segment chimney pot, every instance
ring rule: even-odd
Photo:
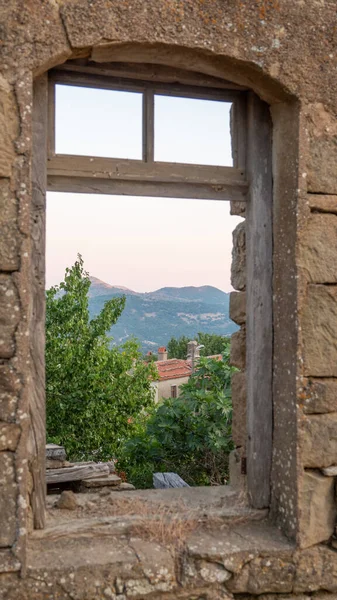
[[[158,361],[164,361],[168,359],[168,355],[166,347],[159,347],[158,350]]]

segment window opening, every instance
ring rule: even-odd
[[[168,353],[168,343],[171,337],[194,339],[199,332],[228,336],[238,328],[229,320],[229,293],[230,286],[231,230],[240,221],[240,217],[230,217],[228,203],[200,201],[196,203],[188,199],[145,198],[102,195],[47,193],[47,288],[63,280],[65,268],[73,265],[78,251],[83,255],[84,267],[92,276],[89,292],[89,311],[91,319],[97,317],[107,300],[126,294],[126,306],[121,316],[108,332],[113,338],[111,346],[117,349],[134,337],[139,339],[141,355],[144,362],[153,358],[158,375],[153,382],[155,408],[167,399],[181,397],[181,386],[189,381],[193,370],[187,343],[183,342],[185,355]],[[47,363],[47,418],[50,405],[54,416],[48,422],[52,428],[62,423],[66,429],[70,423],[74,439],[71,443],[76,452],[80,447],[84,457],[68,455],[69,460],[105,460],[115,458],[120,464],[122,456],[117,453],[113,456],[99,454],[100,446],[89,447],[92,439],[96,445],[95,426],[97,414],[84,389],[83,401],[88,403],[88,412],[84,419],[77,401],[82,389],[78,369],[70,369],[72,376],[71,381],[66,382],[72,357],[66,352],[67,368],[55,371],[55,383],[51,390]],[[211,477],[202,479],[184,463],[172,462],[167,448],[165,470],[174,470],[192,486],[213,481]],[[137,418],[121,384],[113,394],[116,401],[122,399],[120,430],[125,435],[122,422],[131,432]],[[152,488],[152,481],[147,472],[152,468],[145,460],[147,479],[138,476],[142,468],[138,463],[133,474],[127,470],[129,482],[139,487]],[[225,451],[217,460],[217,469],[214,481],[221,485],[228,481],[228,458]],[[103,409],[97,413],[104,415],[104,440],[118,437],[118,427],[108,424],[108,416]],[[56,391],[61,397],[61,408],[54,408],[50,401]],[[199,353],[203,350],[200,342],[194,354],[194,370],[198,368]],[[219,361],[220,348],[210,347],[205,356],[216,354]],[[198,421],[191,408],[191,430]],[[79,423],[71,425],[69,417],[78,414]],[[210,421],[210,426],[219,427],[221,418],[219,412],[219,419]],[[162,470],[163,464],[157,461],[153,466],[154,471]],[[50,340],[47,335],[47,359],[50,357]],[[99,397],[103,408],[104,388]],[[87,353],[83,360],[90,361]],[[72,394],[75,382],[76,394]],[[57,438],[49,437],[50,443]],[[179,424],[179,413],[175,419]],[[65,386],[70,398],[64,392]],[[231,433],[227,431],[229,442]]]
[[[125,79],[57,69],[51,71],[49,90],[49,132],[48,177],[49,189],[57,191],[73,191],[151,196],[180,197],[206,199],[245,201],[248,186],[245,173],[246,94],[240,91],[210,88]],[[87,143],[88,138],[86,128],[79,119],[79,108],[83,105],[92,117],[88,127],[95,133],[92,143]],[[97,98],[98,108],[94,112],[88,105],[93,98]],[[66,112],[65,124],[60,117],[62,107]],[[63,106],[55,107],[55,102],[61,100]],[[74,92],[78,102],[69,99]]]
[[[176,385],[172,385],[171,388],[171,398],[177,398],[177,387]]]
[[[155,161],[175,162],[189,164],[233,166],[231,147],[230,118],[231,103],[207,99],[185,98],[155,94],[154,129],[155,133],[154,156]]]
[[[57,154],[63,154],[132,159],[142,159],[142,93],[89,88],[56,84],[55,89],[55,150]]]

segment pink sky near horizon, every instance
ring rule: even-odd
[[[231,291],[230,275],[232,231],[242,219],[229,215],[229,202],[221,201],[76,194],[47,192],[47,205],[46,286],[50,287],[63,281],[65,269],[76,261],[77,253],[83,254],[85,268],[90,274],[112,285],[122,285],[140,293],[168,286],[174,287],[211,285],[226,291]],[[140,158],[141,146],[141,101],[140,94],[134,94],[57,85],[56,104],[56,151],[62,153],[133,158]],[[205,164],[232,165],[229,124],[230,104],[223,102],[215,102],[156,96],[155,112],[155,160],[176,161]]]
[[[211,285],[230,292],[230,272],[232,241],[232,230],[241,219],[229,215],[229,203],[205,200],[130,197],[52,193],[47,194],[47,287],[57,284],[63,279],[65,268],[75,262],[77,253],[82,254],[86,270],[92,275],[112,285],[121,285],[139,292],[146,292],[168,286],[174,287]]]

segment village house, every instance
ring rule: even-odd
[[[158,347],[158,359],[155,363],[160,378],[152,384],[155,389],[155,402],[157,403],[166,398],[175,398],[179,397],[181,391],[180,386],[188,382],[190,377],[193,372],[200,357],[200,347],[196,341],[190,341],[187,346],[187,359],[178,359],[174,358],[168,359],[168,353],[166,347]],[[207,358],[213,358],[222,359],[221,355],[214,355]]]

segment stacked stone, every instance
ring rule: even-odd
[[[309,158],[303,178],[306,183],[306,216],[303,220],[299,242],[299,274],[304,290],[300,303],[300,315],[302,351],[300,355],[301,376],[297,392],[300,436],[300,453],[302,472],[299,495],[299,542],[303,548],[329,539],[335,532],[336,515],[335,481],[337,474],[337,177],[336,173],[337,155],[337,121],[319,104],[308,106],[306,114],[306,133],[309,152]],[[337,543],[332,539],[332,546]]]
[[[26,452],[28,416],[27,391],[23,392],[22,367],[29,362],[29,346],[27,314],[27,302],[29,289],[26,270],[29,245],[28,239],[29,223],[24,206],[28,190],[25,184],[19,181],[21,168],[23,173],[26,168],[25,158],[15,146],[15,141],[19,139],[20,128],[17,101],[13,86],[0,75],[0,489],[0,572],[16,571],[20,568],[20,556],[24,547],[25,531],[25,515],[27,503],[27,467]]]
[[[246,417],[246,294],[246,253],[245,222],[240,222],[233,232],[233,241],[231,275],[231,283],[235,291],[230,294],[230,318],[241,328],[231,336],[230,363],[239,370],[232,375],[232,391],[233,413],[232,434],[234,443],[236,447],[230,457],[230,483],[235,487],[245,487],[246,434],[247,436]],[[245,217],[245,212],[243,204],[231,202],[231,214],[236,214]]]

